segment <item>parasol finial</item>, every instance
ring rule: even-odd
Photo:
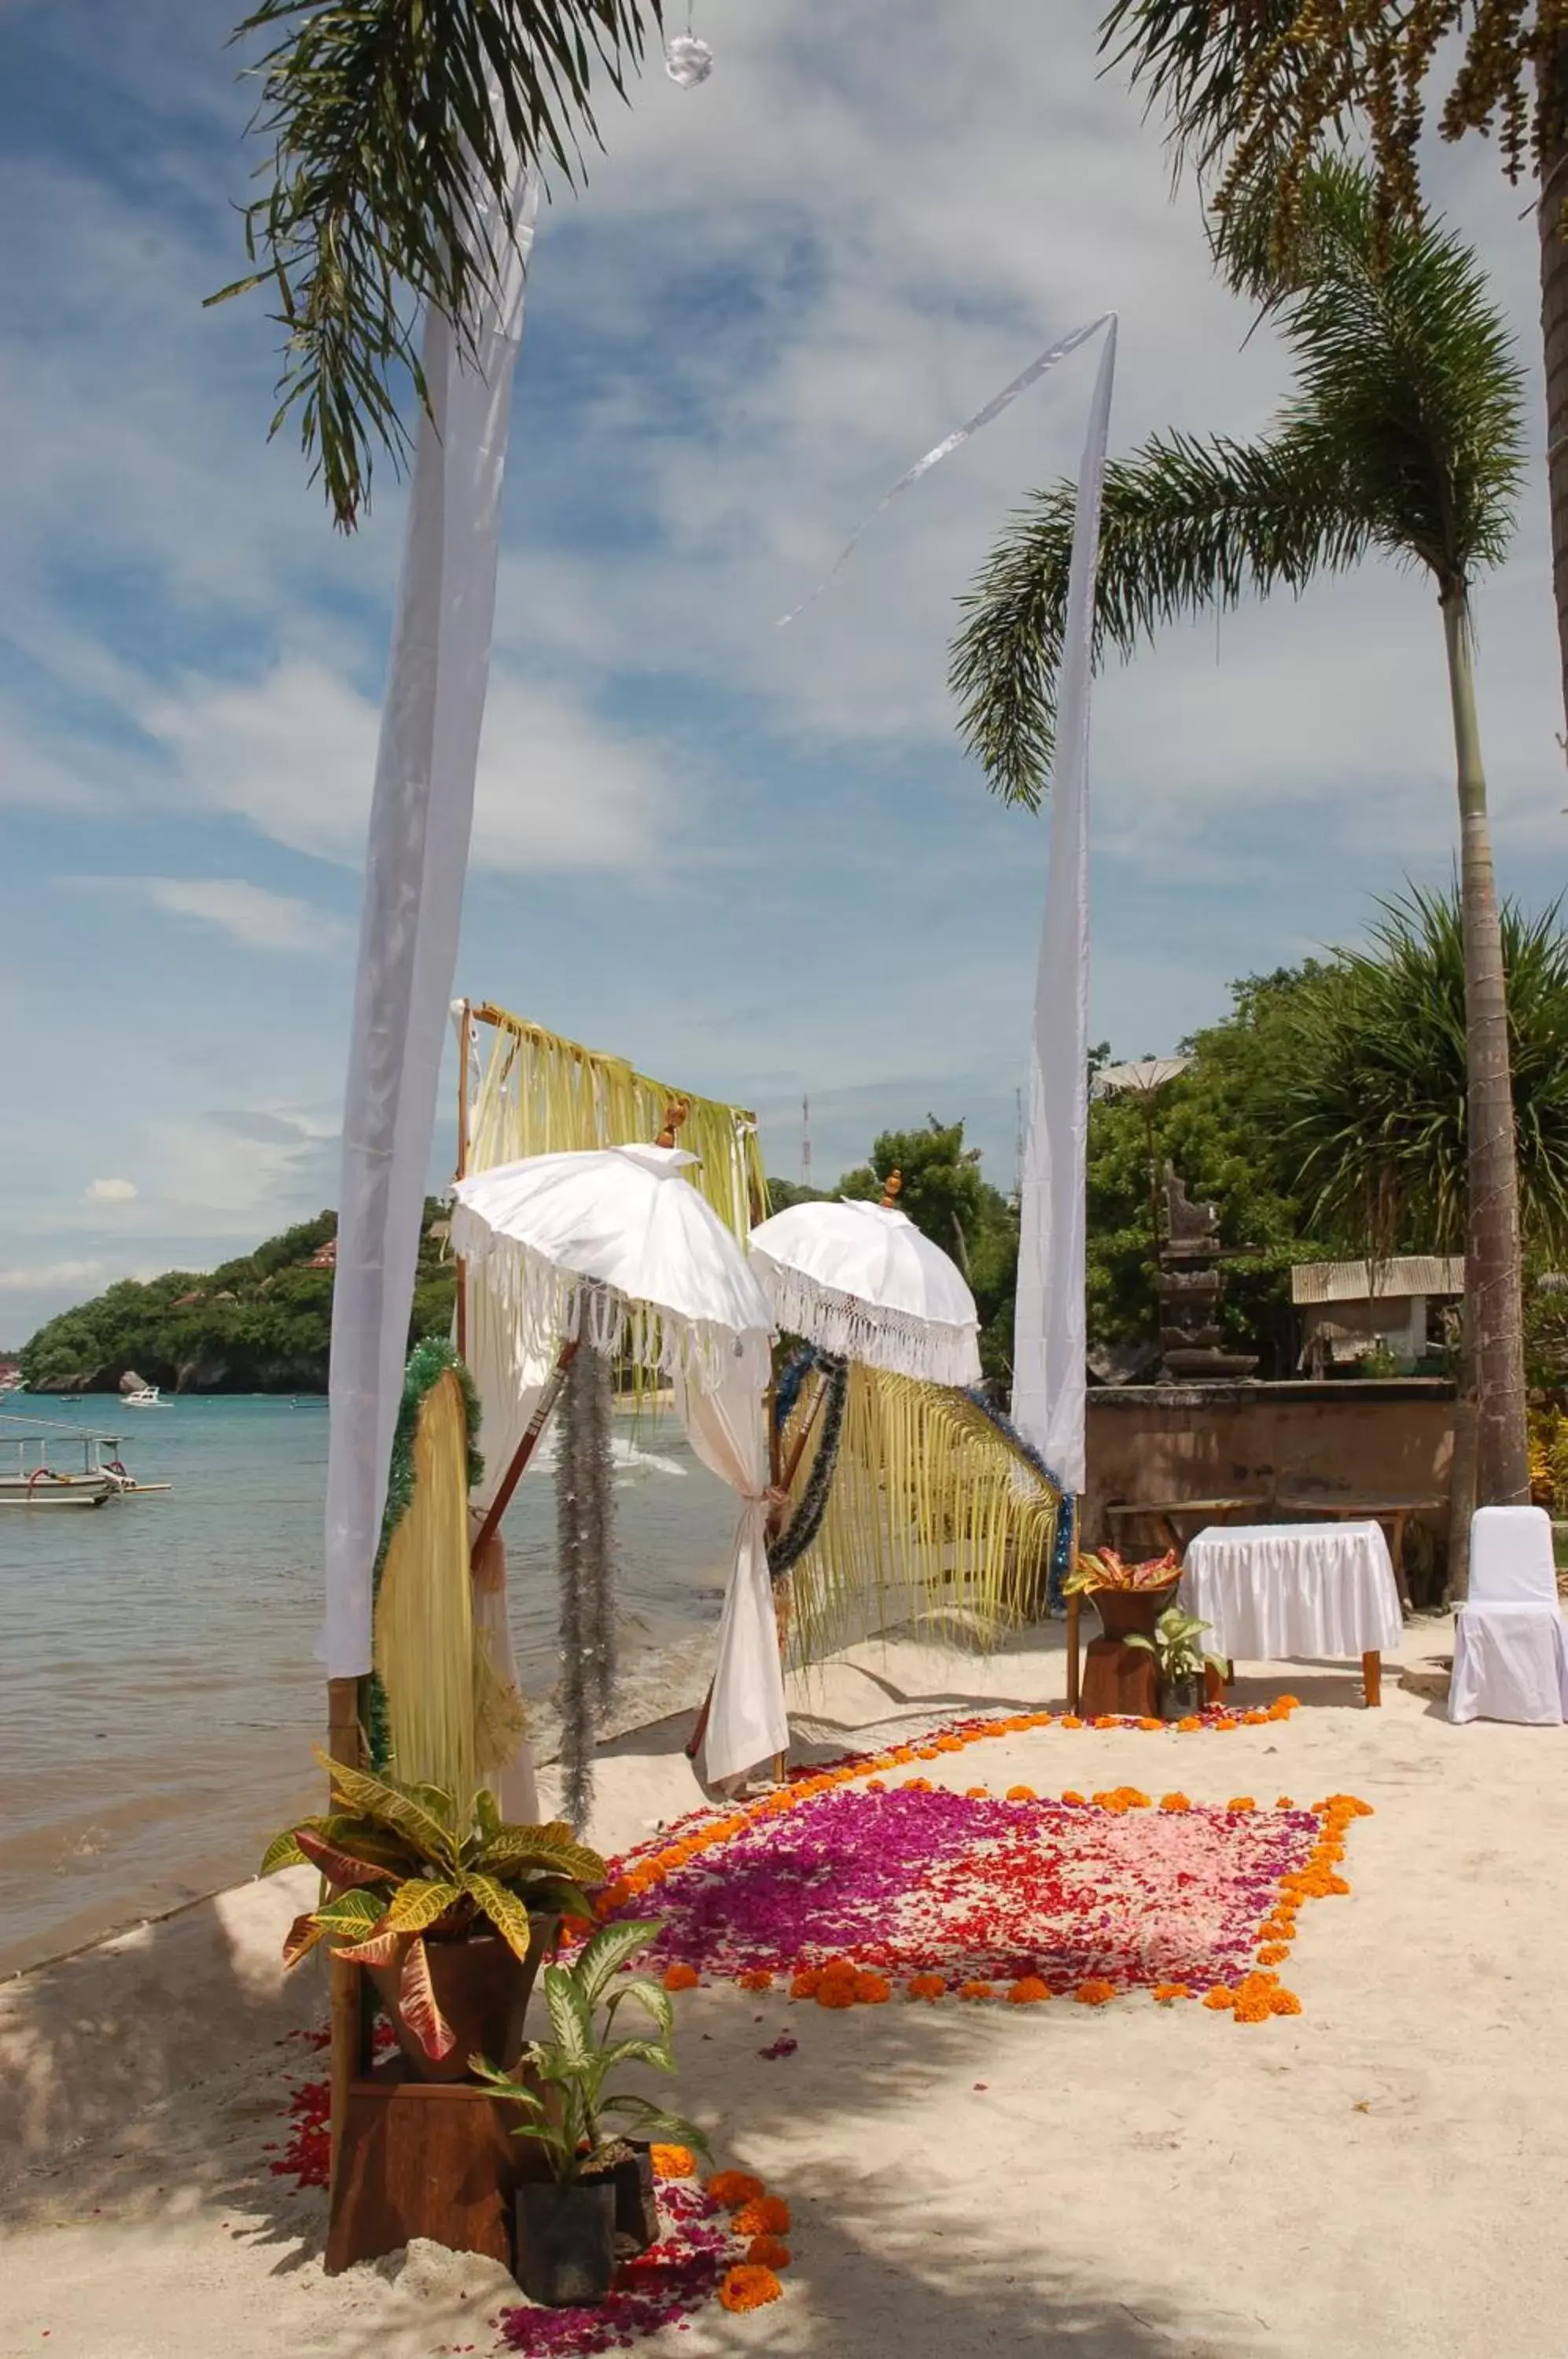
[[[663,1126],[655,1143],[661,1148],[674,1148],[678,1143],[677,1134],[687,1119],[690,1110],[689,1103],[683,1100],[674,1100],[667,1104]]]
[[[895,1169],[888,1174],[885,1183],[880,1209],[890,1210],[897,1208],[897,1200],[902,1190],[903,1183],[901,1170]]]

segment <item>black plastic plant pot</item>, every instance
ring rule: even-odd
[[[610,2289],[615,2268],[615,2188],[609,2178],[562,2185],[553,2181],[521,2184],[516,2192],[519,2282],[529,2299],[553,2308],[603,2302]]]
[[[1202,1674],[1192,1673],[1181,1677],[1165,1679],[1160,1682],[1159,1706],[1160,1717],[1169,1723],[1197,1714],[1202,1710],[1203,1697]]]
[[[615,2233],[634,2255],[642,2253],[659,2240],[659,2215],[650,2143],[627,2140],[627,2151],[616,2160],[610,2174],[615,2195]]]

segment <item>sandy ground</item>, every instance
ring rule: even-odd
[[[722,2158],[755,2168],[793,2207],[795,2262],[783,2302],[743,2319],[710,2310],[658,2349],[839,2359],[947,2359],[1063,2347],[1086,2359],[1328,2359],[1364,2353],[1437,2359],[1560,2359],[1568,2349],[1568,2256],[1561,2226],[1568,2134],[1559,1978],[1567,1917],[1568,1733],[1445,1724],[1439,1707],[1387,1679],[1382,1710],[1361,1710],[1357,1680],[1343,1666],[1241,1668],[1237,1701],[1300,1694],[1293,1720],[1226,1736],[1044,1731],[920,1767],[958,1784],[1182,1787],[1196,1799],[1348,1789],[1377,1807],[1349,1835],[1351,1896],[1307,1907],[1287,1974],[1305,2013],[1249,2029],[1197,2007],[887,2007],[840,2014],[715,1988],[680,2000],[681,2100],[709,2126]],[[321,1988],[303,1977],[279,1987],[275,1946],[297,1897],[278,1884],[236,1890],[0,1992],[0,2352],[80,2359],[420,2358],[457,2345],[493,2350],[487,2323],[508,2288],[493,2266],[416,2248],[411,2259],[323,2278],[321,2196],[295,2194],[267,2172],[289,2027],[321,2018]],[[1061,1631],[1048,1631],[985,1666],[905,1644],[861,1647],[795,1694],[800,1754],[927,1727],[978,1703],[1062,1703]],[[608,1849],[637,1840],[695,1799],[675,1719],[606,1748],[594,1837]],[[1446,1650],[1445,1626],[1427,1620],[1408,1633],[1410,1659]],[[800,2048],[776,2062],[757,2053],[787,2022]]]

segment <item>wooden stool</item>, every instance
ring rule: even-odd
[[[514,2196],[520,2182],[545,2175],[542,2155],[509,2133],[519,2114],[474,2082],[436,2083],[411,2080],[401,2059],[394,2057],[367,2075],[349,2082],[331,2203],[324,2267],[329,2275],[397,2249],[414,2236],[426,2237],[454,2250],[484,2254],[516,2272]]]

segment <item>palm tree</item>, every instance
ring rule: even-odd
[[[519,165],[554,166],[569,183],[581,170],[583,140],[598,141],[593,84],[602,76],[620,96],[643,51],[648,28],[663,23],[659,0],[264,0],[235,31],[235,41],[289,28],[251,70],[262,81],[254,125],[273,145],[268,189],[245,210],[246,248],[261,266],[208,299],[213,303],[265,287],[275,293],[285,355],[271,432],[296,414],[304,449],[341,528],[352,530],[367,500],[376,448],[400,465],[409,441],[400,397],[408,385],[426,400],[416,333],[419,311],[433,308],[464,335],[487,267],[484,212],[508,213]]]
[[[1522,461],[1521,377],[1509,338],[1470,250],[1424,217],[1379,225],[1372,180],[1346,165],[1317,165],[1303,184],[1303,226],[1286,268],[1265,254],[1246,208],[1234,217],[1221,256],[1237,288],[1265,296],[1296,359],[1298,387],[1263,440],[1161,436],[1106,471],[1095,610],[1096,660],[1108,641],[1128,654],[1163,622],[1346,569],[1377,551],[1427,571],[1438,595],[1446,647],[1460,806],[1468,1085],[1468,1304],[1484,1498],[1499,1503],[1528,1498],[1517,1189],[1502,946],[1473,680],[1472,583],[1507,550]],[[1049,775],[1073,518],[1074,486],[1065,483],[1040,495],[1000,540],[972,592],[952,661],[964,737],[1003,797],[1036,806]]]
[[[1102,21],[1102,47],[1167,111],[1178,156],[1192,159],[1223,207],[1236,187],[1262,179],[1271,188],[1276,242],[1288,242],[1310,159],[1347,134],[1364,132],[1371,147],[1382,217],[1419,218],[1418,149],[1424,125],[1426,88],[1440,53],[1455,66],[1438,124],[1444,139],[1496,132],[1504,171],[1512,183],[1534,168],[1547,408],[1547,453],[1555,594],[1565,716],[1568,712],[1568,12],[1562,0],[1111,0]]]
[[[1268,1117],[1289,1186],[1307,1201],[1313,1234],[1377,1252],[1463,1250],[1466,1226],[1468,1120],[1464,924],[1458,893],[1412,890],[1383,906],[1367,944],[1313,969],[1285,1004]],[[1508,1021],[1522,1234],[1528,1252],[1560,1259],[1568,1246],[1568,944],[1556,907],[1533,919],[1506,902],[1499,916],[1508,978]]]

